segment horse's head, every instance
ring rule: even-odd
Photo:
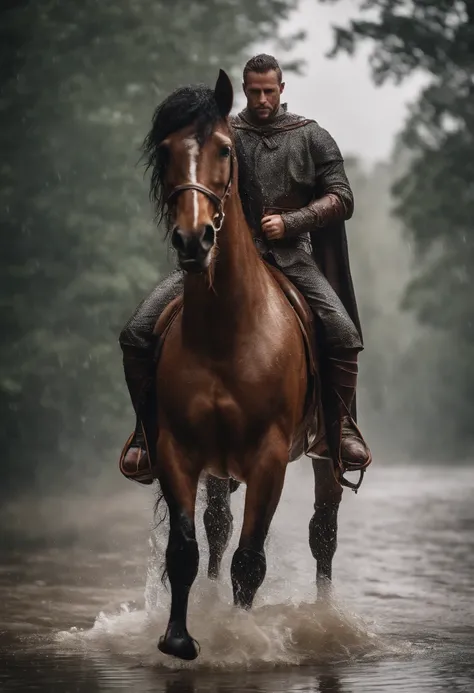
[[[233,90],[229,77],[221,69],[214,90],[202,85],[180,88],[168,97],[155,112],[152,129],[146,139],[144,147],[149,165],[152,169],[151,195],[155,202],[159,218],[166,216],[173,246],[177,252],[180,266],[187,271],[196,272],[204,271],[210,266],[218,234],[224,220],[226,200],[230,192],[235,170],[233,142],[227,118],[233,104]]]

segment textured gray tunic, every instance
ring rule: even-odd
[[[353,195],[344,168],[344,161],[338,146],[329,133],[314,121],[288,112],[283,104],[270,124],[256,125],[251,122],[246,108],[231,120],[239,163],[245,162],[245,168],[253,172],[261,196],[260,205],[265,213],[280,213],[284,221],[286,230],[285,238],[275,241],[268,241],[261,233],[258,224],[253,229],[257,245],[263,250],[271,250],[279,266],[283,269],[291,263],[295,252],[303,250],[313,254],[317,263],[338,295],[361,335],[360,325],[349,265],[344,220],[352,216],[354,205]],[[344,206],[343,218],[328,224],[314,203],[329,194],[336,194]]]

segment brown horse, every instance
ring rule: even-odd
[[[282,491],[287,464],[300,446],[308,385],[307,355],[300,321],[275,278],[257,252],[239,195],[237,161],[228,117],[234,98],[228,75],[221,71],[214,90],[201,86],[178,89],[157,109],[146,146],[152,173],[152,192],[160,212],[166,211],[180,267],[186,271],[182,301],[169,307],[156,328],[161,334],[161,350],[157,371],[159,433],[155,450],[150,448],[158,480],[169,510],[170,530],[165,562],[172,592],[171,613],[166,633],[158,642],[161,652],[185,659],[194,659],[199,653],[186,625],[189,592],[197,574],[199,555],[194,521],[197,486],[202,472],[208,473],[208,504],[204,520],[210,548],[209,576],[215,578],[233,525],[229,505],[229,478],[246,483],[245,509],[239,545],[232,559],[231,576],[235,605],[249,609],[266,573],[264,543]],[[316,560],[319,585],[330,580],[332,559],[336,546],[336,517],[342,489],[333,472],[332,462],[313,462],[317,484],[315,514],[310,524],[310,544]]]

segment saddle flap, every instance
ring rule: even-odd
[[[153,335],[163,339],[171,326],[182,307],[183,303],[183,295],[180,294],[169,303],[158,318],[153,331]]]
[[[155,361],[158,362],[166,336],[183,306],[183,294],[180,294],[170,302],[159,317],[154,327],[153,334],[156,338],[155,355]]]
[[[308,385],[305,406],[305,411],[299,432],[296,436],[290,454],[290,459],[294,460],[307,453],[309,449],[324,457],[327,453],[327,446],[324,417],[320,394],[321,390],[317,365],[318,355],[318,347],[313,314],[307,302],[291,281],[277,268],[266,262],[265,265],[282,290],[293,309],[298,320],[305,346],[308,371]]]
[[[265,265],[279,285],[294,310],[299,322],[307,352],[309,374],[313,376],[317,373],[316,362],[317,346],[313,315],[305,299],[290,280],[277,268],[265,262]]]

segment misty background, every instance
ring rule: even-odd
[[[264,51],[273,53],[283,65],[288,109],[314,119],[330,131],[342,149],[356,201],[356,213],[348,225],[351,260],[366,346],[362,355],[359,394],[360,423],[378,465],[414,460],[428,463],[470,460],[474,437],[473,281],[474,255],[474,1],[415,3],[416,11],[395,14],[381,0],[365,11],[358,2],[303,0],[173,0],[83,0],[79,3],[56,0],[4,0],[0,14],[0,213],[1,245],[0,444],[4,460],[0,491],[6,496],[27,490],[88,485],[101,477],[123,485],[117,463],[120,450],[135,423],[123,376],[118,334],[137,304],[172,267],[173,259],[154,224],[143,167],[139,164],[140,148],[156,105],[178,85],[196,82],[214,83],[220,67],[231,74],[236,94],[235,111],[245,105],[240,88],[242,67],[253,54]]]

